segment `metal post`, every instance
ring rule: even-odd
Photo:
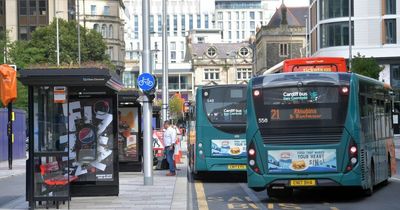
[[[305,34],[306,44],[305,53],[305,57],[308,57],[308,43],[309,45],[308,40],[308,17],[309,16],[305,15]]]
[[[144,149],[143,147],[144,161],[144,167],[143,165],[144,173],[144,185],[153,185],[153,177],[152,158],[153,154],[152,135],[152,127],[151,122],[152,116],[152,105],[147,96],[143,94],[143,118],[144,128],[143,137],[143,141]],[[142,60],[142,73],[151,73],[150,44],[150,33],[149,29],[150,15],[150,9],[149,0],[142,0],[142,21],[143,25],[142,27],[143,31],[142,36],[143,43]]]
[[[162,51],[163,49],[162,56],[162,66],[163,74],[162,72],[163,77],[162,94],[162,115],[163,121],[167,120],[168,118],[168,112],[167,114],[168,106],[168,44],[166,20],[167,10],[167,0],[163,0],[163,3],[162,8],[163,12],[162,17],[163,17],[162,26],[162,45],[163,43]]]
[[[60,64],[60,51],[59,46],[60,48],[59,43],[59,20],[57,14],[58,14],[56,11],[56,43],[57,59],[57,66],[61,65]]]
[[[77,28],[78,44],[78,64],[80,67],[81,63],[81,51],[80,36],[80,18],[79,3],[80,0],[78,0],[77,3]]]
[[[7,132],[8,136],[8,161],[10,171],[12,169],[13,153],[13,141],[12,122],[12,103],[11,101],[8,105],[8,128]]]
[[[349,18],[349,22],[348,26],[349,28],[349,57],[348,61],[349,67],[349,71],[351,71],[352,52],[352,30],[351,11],[352,10],[351,5],[352,0],[348,0],[349,3],[348,8],[349,6],[348,12]]]

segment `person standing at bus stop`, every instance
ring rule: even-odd
[[[165,150],[167,158],[167,161],[169,165],[169,173],[165,174],[168,176],[176,176],[174,162],[173,158],[174,152],[174,145],[176,138],[176,133],[174,129],[171,125],[170,121],[166,120],[165,122],[164,120],[164,127],[165,131],[164,132],[164,140]]]

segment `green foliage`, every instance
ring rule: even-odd
[[[361,56],[359,52],[352,60],[351,63],[352,64],[351,71],[362,75],[376,79],[379,79],[379,74],[383,69],[383,67],[379,66],[375,58],[372,57],[368,58],[364,57],[366,56]]]
[[[182,117],[182,113],[183,101],[179,96],[179,95],[176,94],[170,98],[169,103],[169,110],[171,117],[171,119],[177,119]]]

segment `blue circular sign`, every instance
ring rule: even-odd
[[[140,74],[137,80],[138,87],[142,90],[144,91],[148,91],[154,88],[155,86],[155,78],[152,74],[148,73],[144,73]]]

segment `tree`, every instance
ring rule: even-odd
[[[25,67],[32,65],[42,64],[47,66],[51,65],[55,66],[57,64],[56,37],[56,18],[50,25],[43,27],[39,27],[32,33],[32,37],[30,41],[18,41],[13,44],[10,51],[10,56],[13,62],[21,67]],[[105,53],[107,48],[102,36],[97,31],[85,29],[84,27],[80,26],[81,36],[81,63],[89,62],[104,63],[110,67],[111,63],[108,57]],[[72,65],[78,63],[78,48],[77,25],[75,21],[66,21],[60,18],[59,21],[60,65]]]
[[[169,101],[169,109],[171,117],[171,119],[177,119],[182,118],[182,109],[184,101],[180,96],[179,94],[176,94],[172,96]]]
[[[379,74],[383,69],[383,67],[379,66],[375,58],[371,57],[367,59],[364,55],[360,55],[360,53],[359,53],[352,59],[351,63],[352,65],[351,71],[362,75],[376,79],[379,79]]]

